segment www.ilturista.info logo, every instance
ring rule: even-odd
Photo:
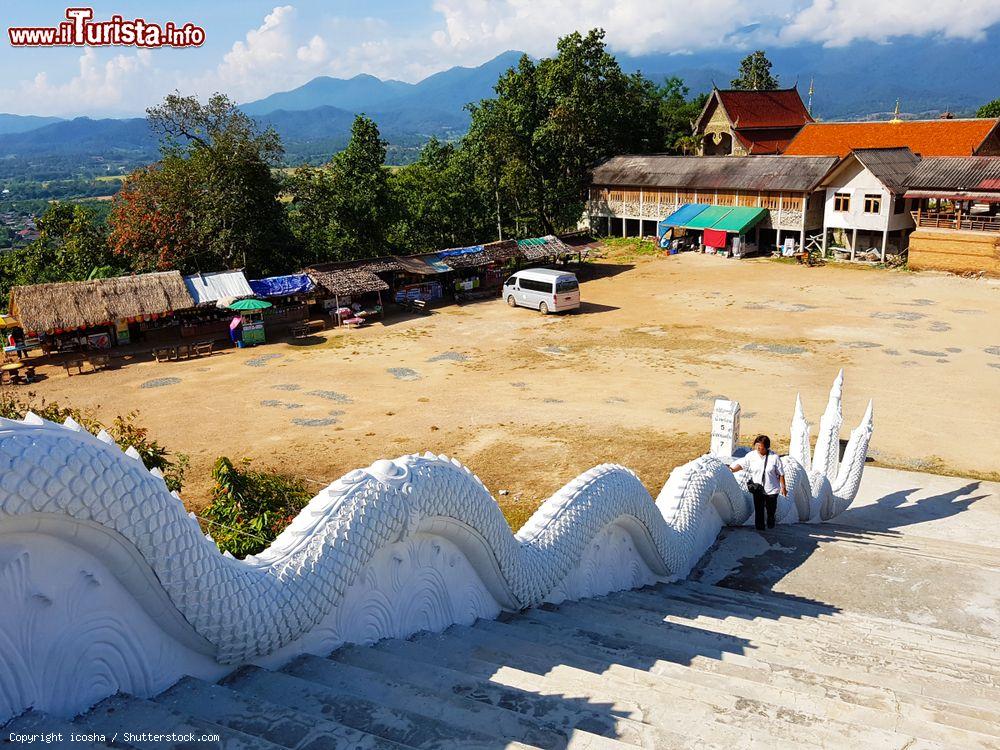
[[[180,25],[170,22],[159,24],[139,18],[129,20],[114,14],[109,21],[93,21],[94,13],[92,8],[75,7],[66,9],[65,16],[67,20],[50,27],[8,27],[8,33],[11,45],[17,47],[72,46],[133,46],[146,48],[167,47],[196,47],[202,45],[206,38],[204,29],[191,23]]]

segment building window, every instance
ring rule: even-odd
[[[849,212],[850,210],[851,194],[847,192],[838,192],[834,194],[834,211],[841,212]]]
[[[899,198],[894,199],[893,206],[893,213],[898,215],[905,212],[906,204],[906,199],[902,197],[897,197]]]
[[[881,194],[865,194],[864,201],[864,213],[869,214],[881,214],[881,204],[882,198]]]

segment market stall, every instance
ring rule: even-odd
[[[384,311],[382,293],[390,290],[389,284],[373,271],[358,264],[346,265],[325,264],[321,266],[311,267],[307,272],[326,296],[322,303],[325,311],[336,325],[361,326],[373,319],[383,317]],[[386,264],[379,260],[380,265],[384,268]]]
[[[180,274],[176,270],[132,276],[16,287],[11,292],[10,309],[13,316],[20,321],[26,340],[38,338],[44,351],[104,350],[145,340],[157,332],[165,331],[166,335],[177,336],[175,311],[191,308],[194,302]]]
[[[481,245],[450,249],[438,252],[437,257],[453,270],[451,281],[451,287],[457,301],[497,295],[506,276],[515,269],[518,255],[517,242],[510,240]]]
[[[567,262],[574,258],[582,261],[583,249],[575,250],[553,234],[540,237],[517,240],[518,250],[521,258],[528,264],[544,264],[562,262]]]
[[[256,297],[266,299],[272,303],[272,307],[265,312],[265,322],[270,326],[293,326],[309,319],[309,307],[316,301],[315,290],[317,285],[306,273],[270,277],[249,281],[249,285]]]
[[[272,307],[272,303],[263,300],[253,299],[242,299],[230,302],[220,302],[227,310],[237,313],[239,324],[238,337],[234,336],[234,342],[240,347],[260,345],[266,343],[264,312]],[[233,317],[230,324],[230,331],[236,332],[237,317]]]

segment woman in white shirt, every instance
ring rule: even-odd
[[[754,441],[752,450],[729,468],[735,473],[745,469],[748,473],[747,486],[753,497],[754,503],[756,529],[761,530],[765,529],[765,512],[766,511],[766,528],[774,528],[778,493],[787,497],[787,491],[783,467],[780,456],[770,450],[770,438],[766,435],[759,435]]]

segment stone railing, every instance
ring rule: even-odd
[[[608,463],[583,473],[547,500],[515,536],[483,483],[457,461],[428,453],[380,461],[342,477],[319,493],[265,552],[241,561],[221,553],[156,470],[148,471],[132,448],[123,453],[104,432],[94,437],[71,420],[60,426],[30,415],[23,421],[0,420],[0,717],[2,721],[30,707],[68,716],[119,690],[141,697],[156,694],[185,674],[214,680],[242,664],[278,665],[301,653],[326,654],[344,642],[364,643],[472,621],[550,601],[576,599],[685,576],[724,526],[746,523],[752,512],[751,498],[723,460],[707,455],[675,469],[654,502],[634,472]],[[788,493],[779,503],[778,523],[813,522],[831,518],[846,508],[857,494],[872,429],[872,408],[852,435],[839,473],[837,467],[842,377],[838,377],[821,423],[814,457],[810,459],[808,426],[797,403],[789,457],[785,464]]]

